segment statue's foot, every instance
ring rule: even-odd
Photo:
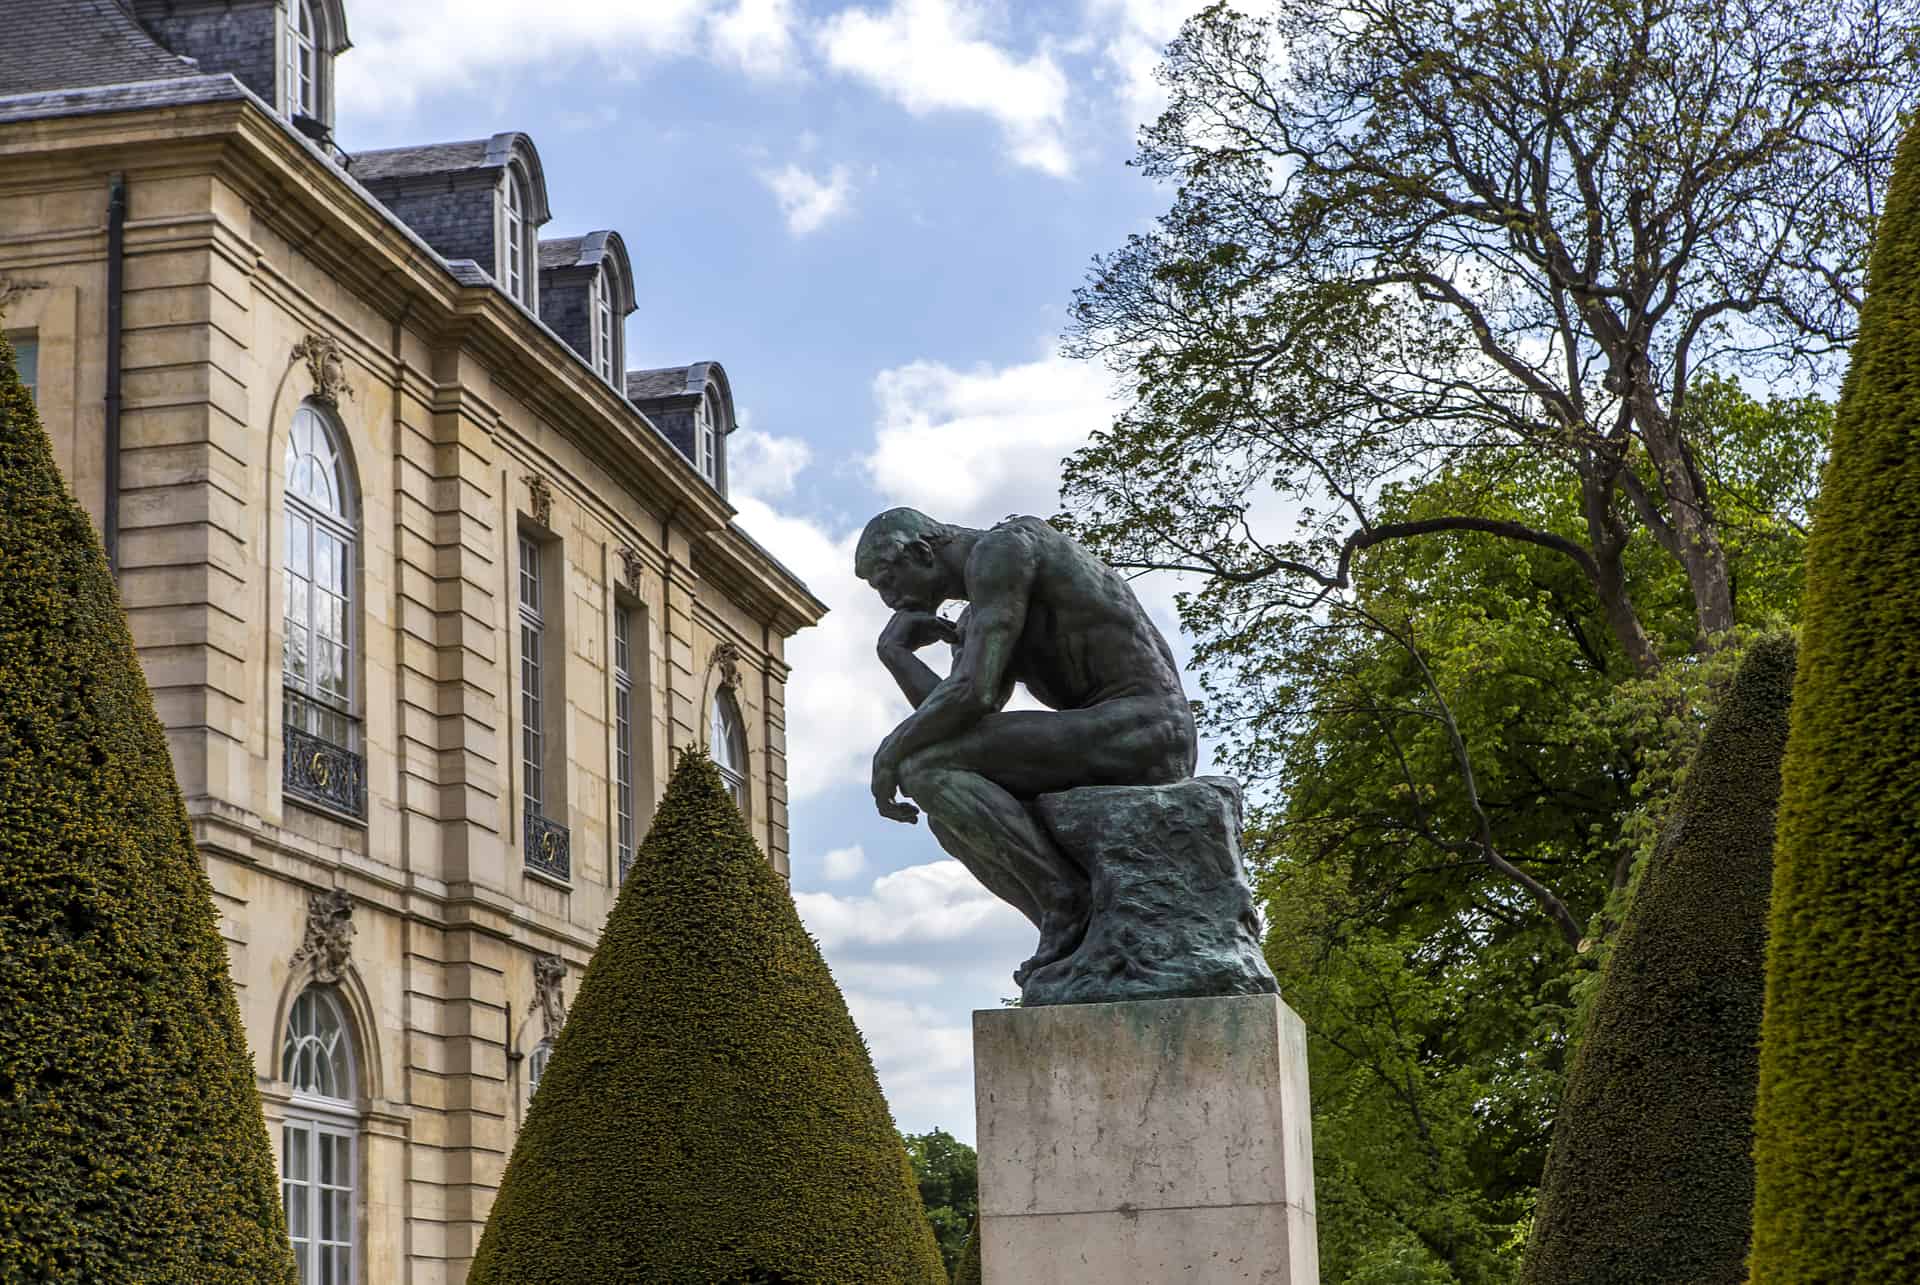
[[[1089,909],[1084,903],[1043,914],[1040,940],[1035,953],[1016,970],[1013,976],[1017,986],[1024,987],[1029,976],[1039,969],[1071,955],[1084,940],[1090,917]]]

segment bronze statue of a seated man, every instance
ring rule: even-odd
[[[872,790],[881,815],[910,824],[923,809],[935,838],[990,890],[1019,909],[1040,929],[1040,947],[1014,976],[1021,985],[1032,971],[1074,953],[1087,929],[1090,877],[1039,825],[1026,804],[1037,796],[1085,786],[1162,785],[1191,778],[1198,754],[1194,721],[1171,650],[1123,578],[1084,548],[1037,517],[1012,517],[987,530],[947,525],[909,508],[893,508],[871,519],[857,544],[855,570],[895,612],[879,638],[878,654],[915,710],[883,741],[873,759]],[[951,672],[943,679],[917,657],[918,650],[941,640],[956,647]],[[1005,711],[1016,681],[1050,710]],[[934,614],[950,598],[969,603],[956,623]]]

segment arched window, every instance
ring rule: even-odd
[[[737,806],[744,812],[747,801],[746,779],[747,765],[747,748],[744,724],[731,693],[723,688],[716,691],[712,704],[709,754],[718,767]]]
[[[504,225],[502,234],[501,279],[508,293],[516,299],[526,302],[525,279],[526,198],[520,176],[511,165],[505,170],[505,186],[503,196]]]
[[[289,115],[302,114],[316,119],[320,117],[315,18],[309,0],[289,0],[287,7],[286,88]]]
[[[357,1214],[357,1123],[355,1061],[351,1036],[339,998],[328,988],[310,987],[299,995],[288,1016],[281,1058],[281,1077],[291,1092],[282,1130],[282,1191],[290,1237],[299,1265],[302,1285],[353,1285]]]
[[[609,266],[604,262],[595,274],[592,290],[594,366],[601,377],[611,383],[618,385],[620,372],[617,349],[617,329],[614,305],[614,282]]]
[[[285,606],[283,653],[284,719],[288,737],[285,781],[289,789],[305,799],[358,816],[363,815],[362,774],[353,696],[357,522],[356,498],[339,435],[328,417],[313,405],[302,405],[295,413],[286,451],[286,497]]]

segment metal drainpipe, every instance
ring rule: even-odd
[[[126,198],[124,175],[116,172],[110,179],[107,238],[107,306],[106,377],[104,407],[104,542],[111,572],[118,573],[121,376],[124,274],[123,269]]]

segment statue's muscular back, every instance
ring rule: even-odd
[[[1124,579],[1076,542],[1037,517],[1019,516],[1002,521],[981,538],[968,562],[966,578],[972,614],[1009,590],[978,574],[981,565],[1017,561],[1031,568],[1032,578],[1026,591],[1025,620],[1013,657],[1011,678],[1024,682],[1035,698],[1056,711],[1087,710],[1116,701],[1145,708],[1172,736],[1174,757],[1184,759],[1184,773],[1192,771],[1195,736],[1191,712],[1171,650]],[[1017,546],[1020,556],[1009,560],[1010,546]],[[961,647],[965,645],[966,619],[963,615]]]

